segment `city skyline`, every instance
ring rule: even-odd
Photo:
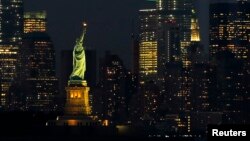
[[[115,53],[119,55],[124,61],[126,67],[131,68],[132,66],[131,60],[132,60],[131,48],[132,42],[131,35],[134,29],[138,35],[139,17],[139,9],[155,8],[155,2],[148,2],[145,0],[130,0],[119,2],[113,0],[109,1],[97,1],[77,0],[73,2],[63,1],[63,2],[55,0],[50,2],[39,0],[35,2],[28,0],[24,0],[25,4],[25,10],[29,11],[46,10],[48,18],[48,30],[54,42],[56,51],[59,56],[61,50],[66,49],[70,49],[74,42],[74,38],[79,34],[77,29],[82,25],[78,24],[84,19],[89,23],[89,28],[86,46],[90,49],[95,49],[98,51],[99,57],[103,56],[106,50],[111,50]],[[208,47],[208,36],[203,33],[208,33],[206,27],[208,28],[207,19],[205,24],[201,24],[202,35],[201,35],[204,39],[203,43],[206,43]],[[208,8],[207,2],[199,2],[199,0],[197,4],[201,13],[205,13]],[[52,7],[58,3],[61,5],[56,9]],[[208,14],[206,17],[201,16],[200,16],[203,22],[205,17],[208,19]],[[67,12],[63,9],[71,9],[67,11]],[[203,7],[204,3],[206,5],[204,9]],[[111,21],[115,20],[115,22]],[[61,41],[65,41],[62,43]]]
[[[194,0],[141,0],[136,2],[131,0],[119,2],[114,0],[106,1],[84,1],[76,0],[72,2],[55,0],[51,2],[42,1],[38,3],[27,0],[0,0],[0,115],[0,125],[7,117],[7,121],[1,128],[7,128],[10,122],[10,127],[17,125],[17,129],[27,124],[24,129],[25,133],[16,134],[16,130],[12,133],[0,135],[0,139],[10,138],[18,136],[25,138],[30,136],[48,138],[59,136],[63,138],[68,135],[75,138],[89,137],[93,139],[100,139],[117,137],[162,138],[192,138],[202,140],[209,136],[210,125],[216,125],[223,129],[225,124],[232,129],[237,129],[230,124],[242,125],[249,124],[250,120],[249,108],[250,100],[250,87],[249,83],[250,75],[250,53],[249,49],[250,37],[250,2],[246,0],[237,0],[233,3],[222,0],[212,0],[208,1]],[[12,120],[12,115],[20,117],[18,120]],[[106,137],[103,131],[107,131],[110,136]],[[21,123],[21,117],[26,117]],[[27,119],[34,117],[31,121]]]

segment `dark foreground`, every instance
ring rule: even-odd
[[[19,113],[15,112],[13,113],[0,113],[0,141],[125,141],[129,140],[148,141],[160,141],[164,140],[169,141],[202,141],[205,139],[199,138],[183,138],[175,137],[175,138],[163,136],[155,135],[149,135],[149,132],[141,132],[146,129],[137,128],[133,134],[121,135],[116,127],[108,127],[96,126],[80,127],[60,126],[62,127],[54,126],[45,126],[48,120],[54,120],[61,113],[55,113],[51,114],[51,113],[46,114],[42,113]]]

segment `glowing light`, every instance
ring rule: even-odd
[[[108,120],[104,120],[102,124],[104,126],[109,126],[109,121]]]
[[[46,12],[44,11],[39,12],[41,11],[37,12],[28,12],[24,13],[24,33],[37,32],[45,32],[46,30]]]
[[[157,42],[153,41],[151,42],[142,42],[140,45],[140,54],[139,58],[140,57],[139,61],[140,65],[140,73],[146,75],[153,74],[157,73]]]
[[[87,23],[85,22],[83,22],[83,26],[86,27],[87,25]]]
[[[68,125],[71,126],[77,126],[77,120],[68,120]]]

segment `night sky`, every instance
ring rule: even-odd
[[[76,37],[80,34],[81,30],[81,22],[84,18],[88,23],[89,27],[87,32],[86,43],[87,48],[91,49],[96,49],[100,57],[105,50],[110,50],[114,53],[118,54],[124,60],[127,67],[131,67],[131,40],[130,36],[132,31],[132,23],[133,19],[138,24],[138,10],[146,8],[154,8],[154,2],[146,2],[146,0],[24,0],[25,6],[25,10],[29,11],[46,10],[48,17],[48,31],[54,43],[57,53],[57,58],[59,58],[61,49],[73,49]],[[208,47],[208,10],[209,0],[201,0],[196,3],[200,19],[201,25],[201,31],[203,42]]]

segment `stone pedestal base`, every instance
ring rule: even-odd
[[[70,84],[68,85],[70,86],[66,87],[67,97],[65,108],[65,115],[82,115],[89,116],[91,113],[91,108],[89,102],[89,92],[90,88],[88,86],[87,88],[87,83],[83,81],[82,83],[76,83]]]
[[[74,80],[70,80],[68,86],[69,87],[66,87],[67,96],[64,116],[59,116],[56,120],[50,121],[47,122],[47,126],[83,126],[81,127],[90,126],[99,126],[101,125],[99,121],[95,117],[91,116],[91,107],[89,103],[89,91],[90,89],[91,88],[87,87],[87,82],[85,81]]]

